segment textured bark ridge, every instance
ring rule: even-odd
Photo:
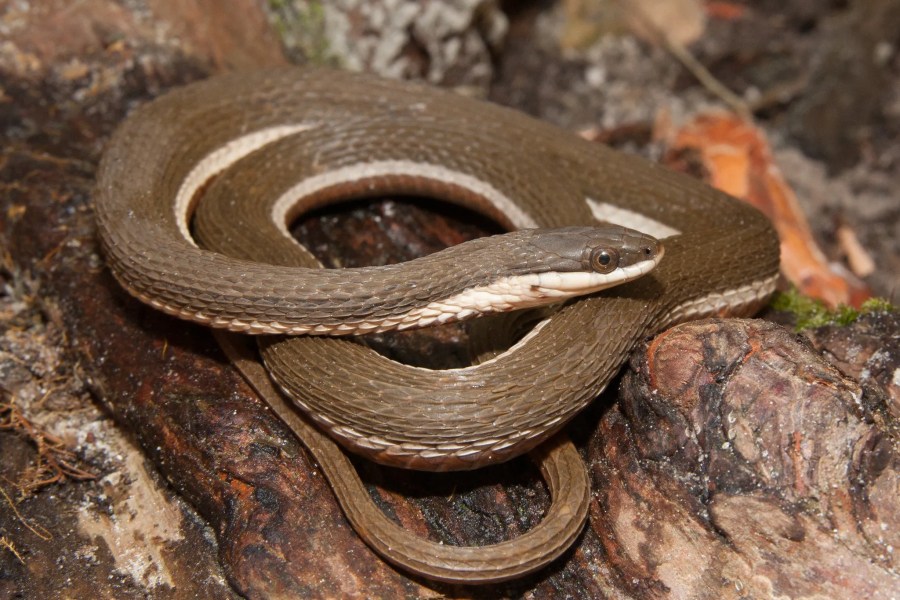
[[[896,494],[900,480],[896,441],[885,426],[889,413],[885,389],[865,389],[822,360],[809,346],[779,326],[765,322],[732,320],[689,323],[664,332],[635,355],[623,381],[619,404],[604,417],[590,447],[597,500],[590,520],[625,588],[635,595],[662,593],[678,597],[735,597],[803,596],[891,598],[898,591],[897,563],[892,551],[900,539]]]

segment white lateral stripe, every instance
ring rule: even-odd
[[[474,314],[483,314],[537,306],[547,304],[549,298],[558,301],[602,290],[638,278],[653,269],[659,261],[659,257],[652,260],[646,260],[631,266],[619,268],[608,274],[581,272],[546,272],[504,277],[485,285],[467,289],[453,296],[432,302],[423,307],[412,309],[397,320],[399,329],[439,324]]]
[[[504,357],[508,356],[522,347],[530,340],[537,335],[541,329],[551,321],[549,317],[540,321],[524,336],[517,342],[504,351],[489,359],[479,363],[465,367],[457,368],[451,370],[462,371],[473,371],[486,365],[497,361]]]
[[[330,187],[363,179],[390,176],[401,176],[416,177],[443,182],[461,187],[487,200],[500,212],[507,217],[516,228],[537,228],[537,222],[509,198],[486,181],[439,165],[403,160],[387,160],[356,164],[325,172],[302,180],[282,195],[274,204],[272,210],[273,221],[288,235],[286,217],[291,208],[304,198]]]
[[[674,308],[667,314],[662,322],[667,326],[689,320],[711,316],[727,315],[732,316],[746,316],[744,311],[749,307],[771,295],[775,290],[778,278],[778,273],[765,279],[754,281],[732,289],[708,294],[704,296],[690,300]]]
[[[176,194],[175,203],[176,216],[179,229],[186,240],[195,245],[189,233],[188,220],[188,211],[193,197],[211,178],[253,152],[284,137],[310,129],[313,125],[303,124],[288,124],[275,126],[253,132],[234,139],[208,154],[198,162],[185,178]]]
[[[680,234],[680,231],[665,224],[640,213],[626,209],[607,203],[597,201],[590,198],[584,199],[596,220],[606,222],[627,227],[652,236],[660,240]]]

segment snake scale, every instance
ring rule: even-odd
[[[329,70],[288,68],[221,76],[176,90],[139,109],[121,125],[108,145],[98,173],[96,209],[99,234],[112,273],[129,292],[158,309],[216,328],[259,334],[259,348],[266,371],[232,334],[217,335],[231,359],[317,458],[354,529],[384,558],[410,571],[441,580],[476,583],[505,580],[539,569],[561,554],[576,539],[588,512],[589,486],[584,466],[571,443],[553,435],[603,390],[636,342],[673,323],[709,315],[748,315],[759,307],[775,287],[779,260],[779,242],[769,222],[754,209],[685,176],[593,143],[511,110],[424,86]],[[380,513],[334,439],[350,450],[386,464],[432,470],[469,470],[531,451],[551,491],[552,505],[540,525],[514,540],[484,547],[452,547],[417,538]],[[359,269],[325,269],[288,234],[288,223],[309,210],[340,201],[391,194],[433,198],[475,209],[513,232],[473,241],[403,264]],[[551,302],[561,306],[509,349],[482,363],[461,369],[431,370],[396,363],[344,336],[386,329],[403,329]],[[294,413],[272,381],[317,425],[313,427]]]

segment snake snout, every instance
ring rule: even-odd
[[[620,266],[624,267],[638,264],[644,262],[651,261],[654,263],[658,263],[664,253],[664,247],[662,242],[651,236],[638,232],[634,232],[623,236],[621,248],[621,253]]]

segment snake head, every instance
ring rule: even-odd
[[[607,225],[596,227],[572,227],[532,230],[530,242],[546,272],[581,272],[608,275],[620,270],[639,266],[645,274],[658,263],[664,252],[662,243],[653,237],[635,230],[616,225]]]
[[[533,290],[537,297],[562,299],[598,291],[634,280],[650,272],[662,259],[664,252],[663,244],[653,237],[635,230],[616,225],[604,225],[596,227],[573,227],[531,230],[529,242],[532,252],[531,277],[536,279]]]

